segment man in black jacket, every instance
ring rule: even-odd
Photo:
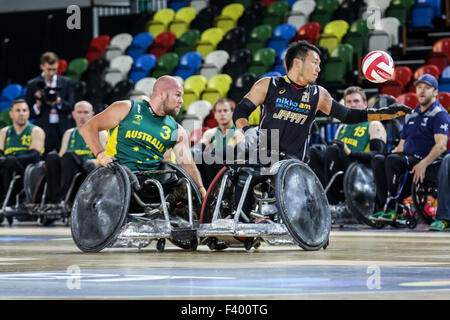
[[[42,71],[41,75],[29,81],[27,85],[26,101],[30,108],[30,119],[34,119],[34,123],[43,129],[46,133],[45,150],[45,154],[54,150],[59,151],[63,133],[68,129],[74,126],[74,122],[71,115],[75,101],[73,85],[70,79],[57,74],[59,59],[57,55],[51,52],[46,52],[41,57],[41,62],[40,67]]]

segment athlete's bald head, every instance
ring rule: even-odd
[[[72,113],[72,116],[75,121],[77,127],[80,127],[85,123],[91,118],[94,116],[93,108],[92,104],[87,101],[79,101],[74,105],[74,109]]]
[[[180,109],[183,102],[182,97],[184,93],[183,87],[179,81],[175,78],[171,76],[163,76],[158,78],[154,85],[153,90],[152,96],[150,102],[152,109],[159,115],[167,115],[176,116]]]

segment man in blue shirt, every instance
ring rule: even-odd
[[[378,208],[383,209],[370,216],[370,220],[391,221],[395,218],[395,203],[402,203],[403,199],[409,196],[412,182],[416,183],[423,182],[426,174],[428,179],[437,183],[437,177],[439,165],[435,160],[446,152],[450,122],[450,118],[447,112],[439,102],[437,98],[438,92],[438,83],[435,77],[429,74],[424,74],[415,82],[416,88],[416,94],[419,104],[412,113],[406,116],[399,144],[389,155],[377,155],[372,160],[372,165],[377,191],[377,202]],[[405,217],[400,215],[397,219],[401,220]]]

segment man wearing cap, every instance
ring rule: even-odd
[[[381,210],[370,216],[370,220],[381,221],[392,221],[395,216],[395,208],[397,203],[401,203],[410,194],[412,182],[416,183],[423,182],[425,177],[437,184],[438,178],[439,162],[434,160],[446,153],[450,122],[450,118],[447,112],[439,102],[437,98],[438,92],[438,83],[435,77],[429,74],[424,74],[414,83],[416,87],[416,94],[419,104],[411,114],[406,115],[404,124],[401,134],[401,139],[397,147],[388,155],[376,155],[372,160],[372,165],[377,191],[377,206]],[[405,218],[400,215],[396,218],[400,222]]]

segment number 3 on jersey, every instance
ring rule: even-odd
[[[162,126],[162,128],[164,131],[160,133],[161,137],[166,140],[168,140],[170,137],[171,129],[167,126]]]

